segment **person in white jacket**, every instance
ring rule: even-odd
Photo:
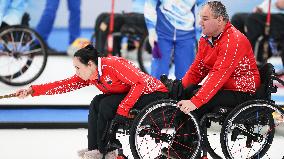
[[[171,55],[173,51],[174,62],[175,66],[175,75],[177,79],[181,79],[184,75],[192,63],[194,59],[195,55],[195,45],[196,41],[195,26],[196,21],[195,14],[195,10],[196,6],[202,4],[205,0],[184,0],[180,1],[174,0],[146,0],[145,3],[144,13],[146,24],[148,29],[150,45],[154,48],[152,53],[153,57],[151,69],[151,75],[158,78],[163,74],[169,75],[169,68],[171,60]]]

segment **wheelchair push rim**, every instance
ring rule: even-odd
[[[139,158],[144,159],[149,158],[169,158],[168,154],[162,155],[162,149],[170,150],[175,153],[180,158],[194,158],[198,155],[200,150],[201,140],[200,129],[197,121],[193,114],[185,114],[179,110],[176,104],[178,102],[171,100],[162,100],[151,104],[144,108],[134,120],[130,132],[130,147],[134,158]],[[192,133],[184,132],[185,127],[188,123],[189,122],[194,124]],[[191,137],[191,142],[186,142],[182,141],[187,137]],[[179,114],[182,118],[178,118]],[[178,152],[186,152],[182,154]],[[173,148],[175,144],[177,147]],[[183,118],[184,116],[187,118]]]

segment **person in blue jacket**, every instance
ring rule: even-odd
[[[56,13],[59,5],[60,0],[46,0],[45,8],[42,15],[40,20],[36,28],[36,31],[42,36],[43,40],[47,41],[49,35],[53,27],[54,22],[56,17]],[[69,44],[71,44],[74,40],[80,36],[80,22],[81,20],[80,15],[81,13],[80,8],[81,4],[81,0],[68,0],[69,20],[68,28],[69,32]]]
[[[204,2],[204,0],[178,0],[180,1],[172,0],[146,0],[145,2],[144,13],[145,19],[149,34],[149,42],[152,47],[158,47],[158,49],[152,49],[155,50],[160,50],[152,52],[153,56],[151,68],[151,75],[157,78],[160,78],[160,75],[164,74],[169,75],[169,68],[171,60],[171,55],[173,51],[174,62],[175,66],[175,75],[177,79],[181,79],[183,77],[193,61],[195,56],[195,46],[196,42],[195,25],[196,20],[195,15],[195,8]]]

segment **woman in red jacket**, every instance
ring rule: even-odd
[[[90,85],[95,85],[103,94],[96,95],[90,104],[88,120],[88,149],[81,151],[79,155],[84,159],[101,159],[105,150],[105,145],[101,141],[103,133],[106,128],[107,123],[111,121],[115,118],[115,120],[124,119],[128,117],[130,109],[134,107],[140,109],[153,101],[167,97],[167,88],[158,80],[146,74],[141,71],[128,60],[118,57],[98,57],[98,51],[91,45],[89,45],[79,50],[74,54],[73,63],[76,70],[76,74],[70,78],[50,83],[38,85],[33,85],[27,89],[23,89],[16,92],[20,99],[30,95],[34,96],[59,94],[69,92]],[[106,154],[105,158],[112,158],[111,156],[113,152]]]

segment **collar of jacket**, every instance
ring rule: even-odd
[[[99,57],[98,59],[97,72],[94,72],[92,75],[90,79],[93,79],[94,80],[96,76],[96,73],[98,73],[97,78],[98,76],[98,80],[99,82],[101,75],[102,77],[102,73],[101,62],[101,58]]]
[[[98,76],[99,78],[102,74],[101,62],[101,58],[99,56],[98,60],[98,64],[97,68],[98,72]]]

